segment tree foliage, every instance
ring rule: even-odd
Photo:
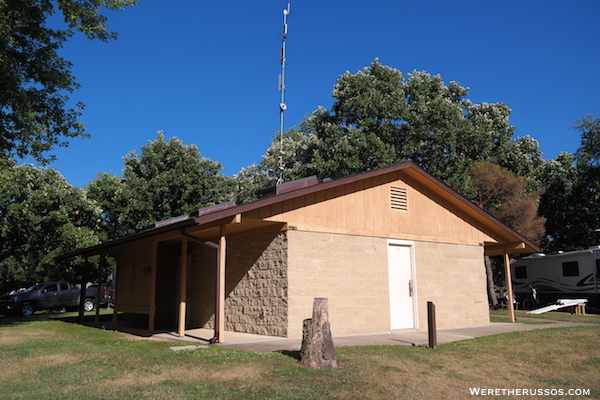
[[[538,215],[539,201],[542,190],[532,192],[527,190],[527,181],[525,177],[519,176],[509,170],[491,162],[474,162],[468,171],[476,193],[474,202],[486,211],[530,240],[539,244],[545,233],[545,218]],[[502,262],[492,263],[491,257],[485,257],[488,295],[491,306],[496,306],[497,302],[493,283],[504,278]]]
[[[376,59],[371,65],[354,74],[347,72],[340,76],[333,90],[334,103],[330,112],[322,107],[313,112],[300,126],[303,137],[297,143],[296,151],[285,154],[286,159],[300,159],[299,166],[293,165],[286,171],[291,178],[315,174],[321,177],[337,178],[407,160],[411,160],[462,193],[471,194],[468,170],[473,162],[490,160],[506,149],[513,135],[513,128],[508,121],[511,110],[504,104],[474,104],[466,98],[468,89],[453,81],[446,85],[440,76],[416,71],[406,77],[398,70],[381,64]],[[263,161],[264,167],[273,163],[272,154],[267,153]],[[510,150],[518,151],[518,145]],[[290,139],[299,139],[296,134]]]
[[[110,236],[114,237],[139,230],[154,222],[185,214],[195,209],[233,200],[235,188],[232,179],[220,174],[222,168],[220,163],[202,157],[195,145],[185,145],[179,138],[172,138],[166,141],[162,132],[158,132],[155,140],[141,147],[141,152],[131,151],[124,159],[123,179],[104,173],[87,185],[89,195],[102,205],[102,214]]]
[[[106,31],[106,17],[100,14],[100,7],[111,9],[121,9],[135,4],[137,0],[2,0],[0,4],[0,86],[0,158],[32,156],[38,162],[47,163],[55,157],[46,153],[56,146],[65,146],[69,143],[63,138],[88,137],[79,119],[84,104],[77,103],[73,109],[68,107],[69,95],[79,86],[71,72],[71,63],[59,56],[58,51],[75,31],[81,32],[89,39],[105,40],[116,38],[116,33]],[[66,27],[62,29],[54,29],[48,26],[50,17],[57,12],[61,12]]]
[[[283,178],[287,181],[302,178],[313,174],[316,169],[314,157],[314,152],[319,146],[319,140],[315,134],[309,131],[310,127],[306,122],[301,122],[302,129],[292,128],[281,137],[274,138],[259,164],[254,164],[244,168],[237,174],[232,176],[238,187],[236,201],[239,204],[245,203],[259,199],[261,189],[274,185],[280,176],[279,159],[282,150],[284,163]]]
[[[594,119],[592,115],[588,115],[587,117],[577,121],[573,128],[581,132],[581,144],[576,153],[576,161],[578,167],[592,170],[596,168],[600,167],[600,120]]]
[[[577,121],[573,128],[581,132],[581,145],[575,154],[562,153],[557,159],[549,161],[546,166],[544,174],[544,181],[548,188],[542,199],[540,208],[542,213],[548,220],[547,224],[548,236],[545,241],[545,247],[550,250],[573,250],[585,248],[598,243],[598,236],[595,231],[600,228],[600,121],[590,116]]]
[[[108,173],[99,173],[96,178],[91,181],[86,185],[87,195],[89,198],[94,200],[100,209],[100,216],[101,222],[98,233],[99,236],[103,241],[115,239],[128,233],[128,231],[122,224],[123,214],[127,211],[128,203],[125,193],[125,185],[123,179],[112,174]]]
[[[98,226],[98,207],[86,197],[85,191],[68,184],[64,178],[55,170],[50,168],[39,169],[29,165],[18,166],[14,164],[0,172],[0,280],[3,289],[15,288],[13,286],[58,279],[73,279],[78,275],[73,268],[57,265],[54,257],[100,242],[95,233]]]
[[[545,218],[538,215],[538,207],[541,191],[533,192],[527,192],[525,178],[519,176],[508,170],[490,162],[476,162],[471,167],[469,171],[472,182],[476,190],[476,204],[533,242],[539,243],[545,233]]]
[[[490,161],[504,168],[525,179],[527,192],[534,192],[543,189],[545,186],[543,179],[546,167],[546,162],[543,158],[538,141],[529,136],[515,138],[503,143],[500,148],[497,154],[491,157]]]
[[[259,165],[257,164],[253,164],[241,169],[238,173],[233,176],[233,180],[237,188],[235,198],[236,204],[241,204],[250,202],[260,199],[260,190],[276,184],[277,179]]]
[[[600,230],[600,120],[594,119],[592,115],[589,115],[585,118],[576,122],[574,129],[581,131],[581,145],[575,155],[576,165],[579,172],[578,191],[577,195],[582,208],[582,214],[585,219],[585,226],[587,229],[584,237],[589,245],[598,244],[599,235],[595,232]]]

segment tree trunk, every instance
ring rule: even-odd
[[[484,261],[486,270],[487,282],[487,288],[489,301],[492,308],[496,309],[498,306],[498,302],[495,294],[493,278],[493,273],[491,267],[491,260],[489,256],[485,256]]]
[[[303,337],[301,351],[301,365],[307,367],[315,369],[319,368],[328,367],[336,368],[338,365],[329,322],[328,309],[328,298],[314,298],[313,313],[312,319],[305,319],[303,325]]]

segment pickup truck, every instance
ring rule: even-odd
[[[31,316],[35,311],[52,309],[73,308],[78,307],[80,296],[80,289],[77,287],[67,282],[49,282],[51,283],[36,284],[21,292],[0,297],[0,314],[9,315],[16,315]],[[85,311],[92,311],[95,306],[95,299],[97,291],[97,287],[86,289],[84,308]]]

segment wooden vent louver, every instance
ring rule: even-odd
[[[407,197],[407,193],[406,189],[402,188],[391,187],[391,208],[395,210],[404,211],[408,211]]]

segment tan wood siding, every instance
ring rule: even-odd
[[[143,309],[150,306],[150,291],[151,273],[152,251],[152,245],[147,245],[142,247],[133,247],[130,249],[123,250],[119,253],[117,273],[116,293],[115,297],[118,306],[122,309],[126,307],[131,309],[136,308]]]
[[[271,221],[286,222],[290,225],[302,230],[340,233],[393,238],[402,237],[407,239],[466,244],[479,244],[485,241],[494,241],[492,232],[487,232],[487,228],[414,179],[399,170],[388,174],[367,179],[271,205],[244,214],[245,217],[267,219]],[[406,211],[392,209],[391,187],[406,189],[408,207]]]

